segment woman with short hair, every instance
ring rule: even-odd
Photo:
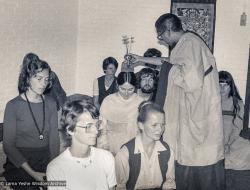
[[[97,136],[101,125],[99,118],[99,111],[94,105],[83,100],[75,100],[77,101],[68,102],[63,106],[61,122],[63,132],[68,135],[68,148],[63,152],[49,164],[46,172],[48,181],[62,181],[67,182],[62,186],[49,186],[48,188],[52,190],[58,189],[63,190],[78,190],[82,189],[91,190],[114,190],[116,182],[114,159],[113,155],[108,151],[94,147],[96,143]]]
[[[116,59],[112,57],[109,57],[105,59],[104,58],[102,67],[105,74],[105,75],[102,76],[96,79],[95,80],[93,86],[93,93],[94,105],[99,109],[102,103],[104,98],[109,95],[113,93],[117,92],[117,86],[115,74],[118,67],[118,63]]]

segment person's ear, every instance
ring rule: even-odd
[[[144,127],[143,123],[139,122],[138,123],[138,127],[140,131],[144,131]]]

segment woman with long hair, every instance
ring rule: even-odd
[[[227,189],[235,189],[239,190],[244,189],[247,184],[249,188],[250,182],[250,142],[247,140],[239,136],[240,132],[243,128],[243,123],[244,105],[236,86],[232,76],[229,72],[225,71],[219,71],[219,78],[221,97],[222,102],[223,120],[224,135],[225,155],[226,182]],[[244,179],[248,179],[245,180],[246,184],[242,184],[244,183]]]
[[[118,92],[110,95],[105,98],[101,106],[100,111],[101,116],[107,121],[107,131],[108,149],[114,154],[116,154],[122,145],[128,141],[136,136],[138,130],[136,121],[138,113],[138,108],[139,104],[144,100],[135,93],[136,79],[136,75],[132,72],[121,72],[117,78],[118,88]]]
[[[4,165],[4,177],[9,182],[23,182],[44,181],[46,168],[49,161],[59,154],[59,146],[58,123],[56,102],[51,98],[45,95],[44,92],[50,85],[50,74],[51,70],[49,65],[44,61],[40,60],[37,55],[30,53],[24,57],[21,71],[19,77],[18,85],[19,95],[8,102],[5,109],[4,120],[3,147],[7,157],[6,163]],[[12,189],[38,189],[38,186],[27,186],[13,185]]]

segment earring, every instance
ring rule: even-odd
[[[69,125],[67,128],[66,126],[66,130],[68,135],[73,136],[73,131],[69,130]]]

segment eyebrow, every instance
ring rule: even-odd
[[[222,80],[220,81],[218,82],[220,83],[229,83],[229,81]]]

